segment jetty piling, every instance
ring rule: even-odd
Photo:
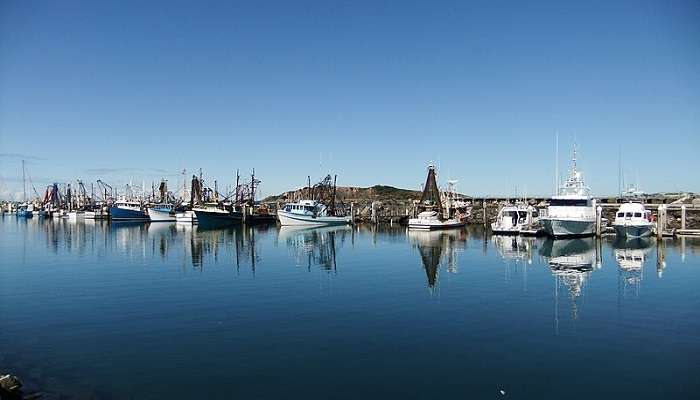
[[[686,205],[682,205],[681,208],[681,229],[684,230],[686,229]]]

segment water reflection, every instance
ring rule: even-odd
[[[306,265],[310,272],[312,266],[317,266],[326,271],[337,271],[336,258],[337,254],[340,248],[342,248],[348,238],[351,237],[353,232],[351,226],[309,227],[280,226],[278,236],[278,241],[286,244],[290,255],[295,261],[296,265]]]
[[[558,302],[560,287],[564,287],[568,292],[571,305],[571,312],[573,320],[578,318],[578,308],[577,299],[582,296],[584,285],[589,278],[596,262],[596,247],[594,238],[582,238],[562,240],[556,240],[549,238],[544,242],[540,253],[547,261],[555,280],[555,305],[556,327],[558,331],[558,312],[559,306]]]
[[[435,289],[438,281],[439,271],[441,263],[444,263],[448,272],[453,273],[458,273],[458,253],[464,250],[466,246],[466,231],[462,229],[458,230],[432,231],[426,231],[408,230],[407,235],[412,245],[418,249],[426,273],[429,290]]]
[[[651,238],[643,238],[631,239],[617,238],[613,244],[614,253],[615,259],[619,267],[618,292],[623,297],[628,294],[632,294],[638,297],[643,274],[643,268],[652,247]]]
[[[532,264],[533,258],[533,253],[536,246],[536,239],[532,237],[528,237],[508,235],[495,235],[491,237],[491,239],[494,246],[499,255],[505,260],[512,260],[518,262],[524,262],[528,264]]]

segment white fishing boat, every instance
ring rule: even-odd
[[[457,228],[466,225],[467,214],[461,212],[449,204],[443,204],[443,200],[437,185],[436,171],[434,165],[428,165],[428,174],[421,199],[416,208],[421,211],[415,217],[408,220],[408,225],[409,229],[417,229],[428,230]]]
[[[544,214],[540,218],[548,235],[555,237],[578,236],[588,236],[594,233],[596,220],[595,203],[590,194],[590,189],[586,186],[581,172],[577,170],[576,161],[576,149],[574,148],[571,173],[569,177],[559,189],[557,195],[553,196]]]
[[[519,234],[526,231],[531,231],[536,228],[539,223],[539,214],[536,208],[523,202],[517,202],[514,204],[509,204],[502,207],[497,214],[496,221],[491,224],[491,229],[494,234]]]
[[[350,216],[341,216],[329,215],[328,208],[326,205],[315,200],[302,200],[298,202],[284,204],[284,208],[277,211],[278,218],[282,226],[313,226],[336,225],[343,225],[352,223]]]
[[[195,212],[191,210],[186,210],[188,211],[180,212],[175,214],[175,218],[177,223],[186,224],[197,224],[197,219],[196,214]]]
[[[647,210],[642,203],[636,203],[630,202],[628,203],[623,203],[617,211],[613,226],[618,237],[625,238],[637,238],[651,236],[653,225],[651,211]]]
[[[148,216],[151,222],[176,222],[176,215],[172,204],[158,204],[154,206],[147,209]]]

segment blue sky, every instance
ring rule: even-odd
[[[102,179],[115,185],[168,178],[172,185],[179,185],[181,171],[203,169],[206,177],[230,185],[236,169],[257,171],[265,195],[305,185],[307,175],[317,178],[329,170],[339,175],[339,184],[364,186],[384,184],[417,189],[424,180],[425,166],[431,161],[438,162],[441,180],[459,179],[459,190],[472,194],[514,194],[550,194],[554,183],[554,132],[560,132],[560,169],[564,171],[573,141],[578,143],[580,164],[595,195],[615,194],[618,187],[618,150],[621,145],[627,182],[638,180],[645,191],[688,190],[700,192],[697,170],[700,129],[700,1],[507,2],[503,1],[409,2],[352,1],[210,2],[78,2],[0,1],[0,196],[21,192],[21,159],[25,157],[31,178],[37,187],[56,181]]]

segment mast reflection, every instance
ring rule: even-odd
[[[432,291],[437,287],[440,265],[444,263],[449,273],[458,273],[458,252],[462,251],[466,244],[466,232],[462,229],[458,230],[431,231],[415,230],[407,230],[407,235],[412,245],[418,249],[426,274],[428,284],[428,288]]]
[[[278,234],[278,241],[286,243],[290,255],[294,258],[297,265],[306,265],[309,272],[312,266],[317,266],[326,271],[337,271],[336,258],[338,250],[342,248],[347,238],[352,235],[352,227],[346,226],[312,227],[294,226],[280,226]]]

